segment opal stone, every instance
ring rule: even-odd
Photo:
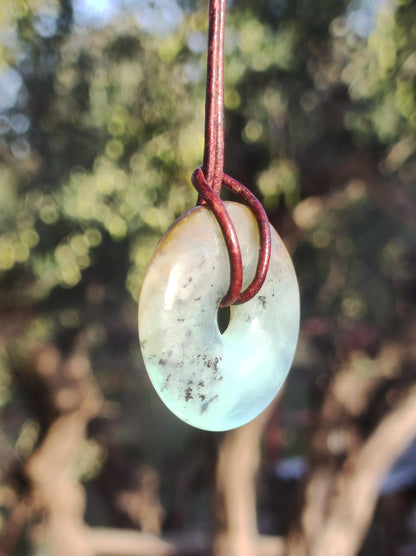
[[[139,304],[139,332],[142,354],[150,380],[166,406],[183,421],[198,428],[214,431],[227,430],[243,425],[263,411],[280,389],[290,369],[296,348],[299,328],[299,291],[296,277],[290,257],[277,232],[271,226],[272,242],[270,266],[265,282],[257,295],[245,304],[231,306],[229,326],[221,334],[217,321],[218,307],[229,286],[229,262],[227,250],[219,227],[212,213],[205,207],[195,207],[186,213],[168,230],[159,243],[148,266],[142,287]],[[257,264],[259,245],[257,224],[250,210],[242,204],[226,202],[226,208],[234,224],[240,243],[244,273],[243,289],[252,281]]]

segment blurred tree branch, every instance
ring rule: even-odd
[[[57,348],[51,344],[45,344],[34,354],[29,372],[30,380],[38,384],[49,419],[40,444],[30,456],[24,466],[24,472],[29,482],[29,495],[27,499],[32,515],[37,515],[41,521],[32,527],[32,538],[35,544],[46,543],[52,555],[63,556],[77,554],[81,556],[92,556],[93,552],[87,539],[84,521],[85,495],[82,487],[73,475],[74,459],[85,437],[87,424],[100,410],[102,398],[94,379],[87,354],[86,338],[80,333],[68,358],[63,358]]]
[[[244,426],[226,433],[219,448],[216,475],[216,517],[218,521],[218,530],[215,541],[214,552],[217,556],[256,556],[260,551],[259,537],[257,529],[256,494],[255,483],[257,471],[261,460],[261,442],[265,426],[277,400],[275,400],[262,414]]]
[[[367,436],[363,431],[361,423],[369,418],[369,412],[375,412],[374,402],[387,387],[397,395],[397,380],[386,378],[393,376],[410,365],[414,372],[414,358],[411,348],[416,328],[412,326],[406,338],[394,344],[385,344],[374,360],[367,360],[367,374],[358,371],[357,358],[363,358],[363,354],[352,353],[349,360],[335,376],[325,397],[311,441],[310,470],[302,493],[299,520],[289,533],[286,552],[288,556],[355,556],[360,548],[371,522],[383,479],[394,463],[416,436],[416,386],[414,379],[405,381],[400,390],[399,401],[384,415]],[[378,419],[374,414],[372,420]]]

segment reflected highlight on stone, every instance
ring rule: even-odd
[[[195,207],[181,217],[166,233],[156,249],[147,269],[141,292],[139,306],[139,333],[142,352],[148,374],[157,392],[169,409],[185,422],[198,428],[215,431],[231,429],[243,425],[261,413],[273,399],[281,387],[290,369],[296,348],[299,328],[299,292],[294,268],[286,249],[276,231],[272,227],[272,249],[269,269],[265,282],[257,295],[246,303],[231,307],[229,325],[222,335],[217,324],[218,307],[229,286],[229,262],[227,250],[219,227],[214,217],[206,207]],[[254,277],[258,256],[258,234],[256,221],[250,210],[242,204],[226,202],[226,207],[234,224],[239,239],[244,269],[243,290]]]

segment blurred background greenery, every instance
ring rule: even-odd
[[[11,542],[18,554],[37,553],[39,543],[30,532],[40,520],[27,497],[33,477],[26,466],[60,418],[76,414],[88,395],[100,400],[84,419],[71,463],[71,477],[82,482],[87,492],[86,521],[93,526],[138,527],[152,531],[209,530],[214,522],[211,502],[215,453],[221,436],[194,430],[172,417],[153,392],[140,359],[136,329],[137,300],[146,264],[160,236],[179,215],[195,204],[196,196],[190,184],[190,173],[202,163],[203,145],[207,2],[196,0],[106,0],[0,0],[0,404],[2,410],[0,440],[0,527],[10,536],[8,526],[19,499],[31,506]],[[359,426],[368,431],[396,404],[415,376],[415,352],[405,356],[412,364],[373,364],[385,345],[412,345],[409,335],[415,324],[416,280],[416,4],[411,0],[230,0],[227,13],[225,92],[226,125],[225,170],[257,193],[293,255],[301,289],[302,325],[298,353],[282,399],[266,425],[260,470],[265,485],[277,480],[273,471],[278,458],[307,457],[309,435],[315,412],[342,363],[352,360],[355,375],[384,381],[372,411]],[[260,531],[272,534],[285,533],[281,496],[258,505]],[[148,479],[158,494],[156,525],[145,525],[144,513],[131,502]],[[81,370],[68,364],[78,356],[87,362]]]

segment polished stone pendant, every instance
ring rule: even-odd
[[[159,395],[168,408],[182,420],[198,428],[215,431],[232,429],[246,423],[263,411],[276,395],[288,374],[296,349],[299,327],[299,294],[296,276],[289,254],[276,231],[271,227],[272,246],[270,264],[266,279],[258,294],[248,302],[230,307],[230,322],[222,334],[217,323],[218,306],[228,289],[230,276],[228,253],[221,231],[213,215],[207,207],[198,206],[185,213],[165,234],[156,249],[146,271],[139,302],[139,332],[142,354],[149,377]],[[259,245],[257,223],[250,209],[239,203],[224,202],[235,227],[240,245],[244,271],[243,290],[253,280],[257,264]]]

